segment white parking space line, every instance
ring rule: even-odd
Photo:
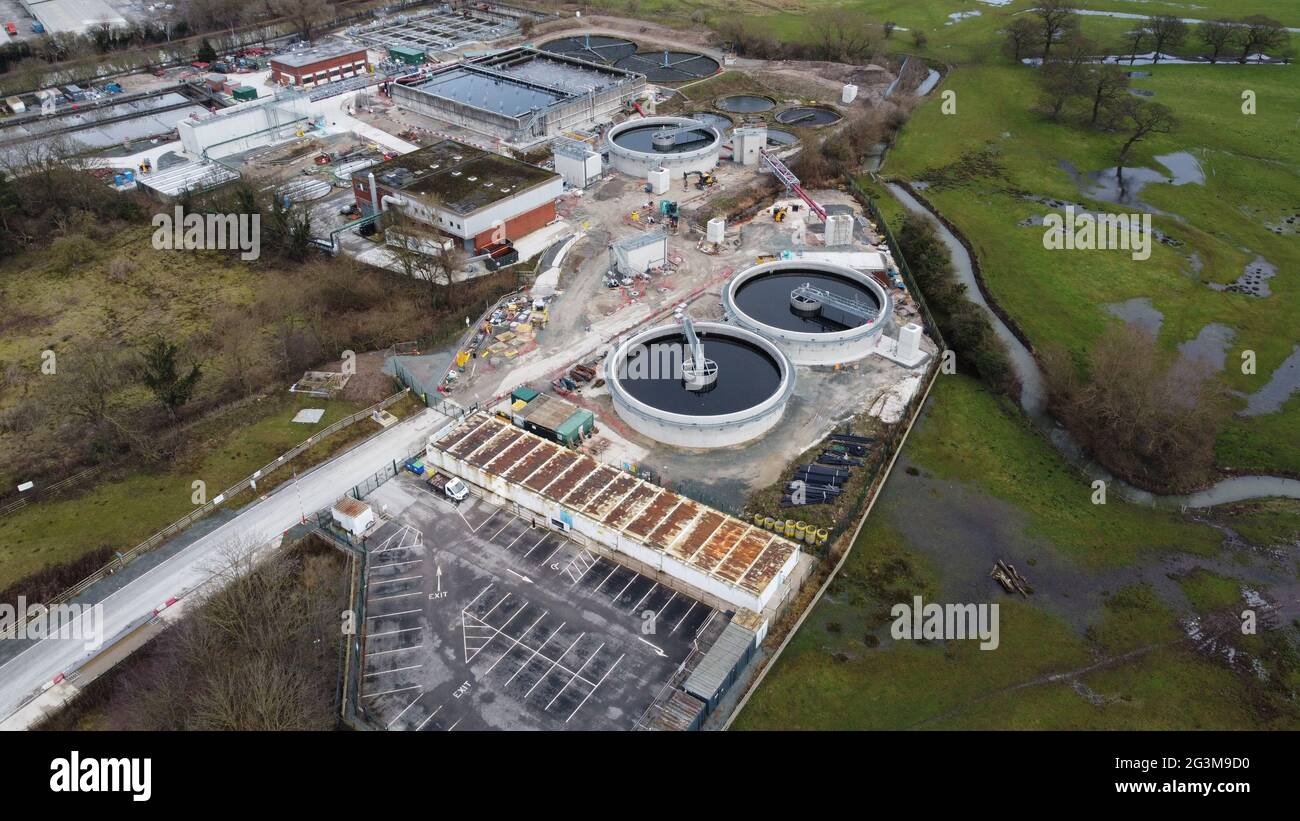
[[[440,711],[443,705],[440,705],[432,711],[416,729],[417,732],[422,730]]]
[[[398,721],[411,707],[423,697],[424,693],[422,691],[417,697],[408,704],[393,720],[389,722],[385,729],[391,729],[392,725]]]
[[[500,661],[512,652],[515,648],[519,646],[523,640],[531,631],[550,611],[546,610],[516,639],[512,639],[512,645],[503,652],[483,674],[485,676],[491,672]]]
[[[590,691],[577,706],[566,720],[566,723],[571,720],[586,702],[620,663],[626,654],[622,654],[606,672]]]
[[[540,683],[546,679],[558,666],[565,672],[570,672],[567,668],[563,668],[560,663],[569,651],[570,652],[587,634],[584,630],[562,654],[554,660],[551,660],[551,665],[545,674],[543,674],[525,694],[524,698],[526,699]]]
[[[375,638],[383,636],[394,635],[402,633],[422,630],[422,627],[415,627],[411,628],[407,628],[370,634],[370,638]]]
[[[574,680],[580,677],[581,673],[599,653],[605,645],[605,642],[601,642],[594,652],[592,653],[556,693],[548,704],[543,709],[548,710],[563,693]]]
[[[653,585],[641,599],[631,608],[629,612],[636,611],[640,606],[658,587],[658,583],[654,583]]]
[[[415,559],[417,560],[400,561],[377,564],[371,566],[372,571],[390,567],[395,567],[413,564],[420,564],[424,559]]]
[[[461,719],[458,718],[457,721],[452,724],[447,730],[449,732],[455,729],[458,724],[460,723]]]
[[[549,564],[551,559],[565,546],[565,541],[561,540],[554,551],[543,560],[542,565]]]
[[[389,579],[384,579],[372,581],[368,586],[374,586],[384,584],[390,584],[405,581],[423,579],[423,574],[404,577],[397,577]]]
[[[365,677],[371,677],[405,671],[408,670],[420,669],[424,666],[423,665],[414,665],[369,673],[365,674]]]
[[[619,564],[614,564],[610,572],[593,590],[593,592],[599,591],[603,586],[621,567]]]
[[[617,593],[612,597],[611,601],[615,601],[619,599],[627,589],[631,587],[641,576],[634,572],[631,578],[625,586]]]
[[[507,686],[539,655],[541,651],[549,642],[556,635],[563,629],[567,622],[562,622],[551,635],[538,646],[524,663],[515,672],[505,683]]]
[[[513,548],[513,545],[530,532],[531,528],[529,528],[521,532],[510,544],[506,546],[506,549],[509,550]]]
[[[368,619],[373,620],[388,618],[393,618],[414,613],[419,613],[423,611],[417,608],[415,609],[408,610],[369,616]]]
[[[413,591],[415,592],[404,593],[378,597],[373,597],[368,600],[372,602],[376,602],[413,596],[420,596],[424,595],[424,591]]]
[[[364,698],[376,698],[381,696],[414,690],[421,689],[421,685],[413,685],[411,686],[365,695]]]
[[[489,583],[484,589],[479,592],[469,604],[462,608],[462,612],[466,611],[471,607],[485,594],[493,587],[495,583]]]
[[[494,542],[496,537],[514,522],[518,517],[512,516],[509,520],[488,539]]]
[[[366,657],[401,652],[420,648],[423,646],[423,642],[418,644],[409,646],[378,651],[373,651],[366,653]]]
[[[692,611],[697,602],[696,603],[693,599],[690,606],[670,632],[670,635],[676,632],[677,630],[686,619]]]
[[[524,554],[525,557],[529,556],[533,551],[545,541],[549,534],[544,533],[540,539]]]

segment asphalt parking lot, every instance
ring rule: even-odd
[[[472,496],[457,507],[408,474],[383,484],[368,499],[389,519],[367,543],[370,554],[361,699],[374,724],[393,730],[544,729],[629,730],[692,649],[694,638],[711,618],[726,618],[709,607],[576,544],[560,534]]]

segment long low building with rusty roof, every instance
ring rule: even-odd
[[[698,591],[736,607],[762,612],[794,569],[800,555],[797,544],[567,448],[520,429],[494,415],[480,411],[432,437],[427,448],[427,462],[549,521],[551,526],[577,534],[610,551],[623,554]]]

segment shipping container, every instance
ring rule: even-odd
[[[6,99],[6,104],[9,108],[11,112],[16,114],[25,112],[26,107],[22,100],[17,96],[11,96]]]

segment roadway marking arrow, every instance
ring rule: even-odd
[[[640,637],[637,637],[638,640],[652,648],[656,654],[660,657],[666,657],[666,653],[662,649],[655,645]]]
[[[533,584],[533,580],[528,577],[517,572],[510,568],[506,568],[508,572],[509,572],[516,576],[525,583]]]

